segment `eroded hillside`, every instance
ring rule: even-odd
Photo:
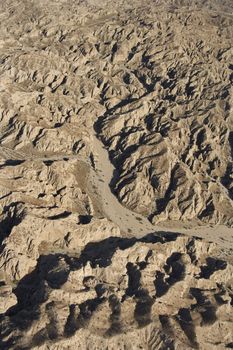
[[[232,4],[227,1],[139,1],[105,2],[85,1],[27,1],[8,0],[0,3],[0,289],[0,349],[7,349],[204,349],[224,349],[233,347],[232,324],[233,284],[232,280],[233,170],[233,134],[232,101],[233,64],[232,55]]]

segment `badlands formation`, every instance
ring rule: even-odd
[[[232,106],[233,58],[232,54],[233,4],[231,0],[102,0],[1,0],[0,5],[0,349],[83,350],[144,350],[233,349],[233,123]]]

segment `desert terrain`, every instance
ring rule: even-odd
[[[229,0],[135,0],[103,0],[8,0],[0,2],[0,350],[64,350],[167,350],[220,350],[233,348],[233,91],[233,3]]]

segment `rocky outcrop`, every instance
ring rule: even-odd
[[[215,244],[205,243],[201,240],[172,234],[150,235],[141,239],[113,237],[87,244],[76,257],[72,256],[68,245],[66,254],[45,254],[41,255],[32,271],[19,281],[13,293],[17,296],[17,304],[8,309],[1,323],[1,348],[19,349],[39,348],[62,349],[68,348],[99,349],[117,348],[122,349],[145,349],[149,348],[160,349],[174,348],[185,349],[210,349],[214,346],[218,350],[232,345],[232,278],[233,268],[232,264],[218,256],[218,250]]]
[[[232,112],[232,4],[228,1],[157,0],[148,2],[123,0],[119,2],[90,0],[84,1],[6,0],[0,4],[0,261],[0,349],[158,349],[224,349],[233,347],[232,328],[233,280],[232,242],[233,208],[232,165],[233,149]]]

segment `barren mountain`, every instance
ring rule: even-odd
[[[232,43],[233,5],[230,0],[184,0],[112,1],[36,0],[6,0],[0,4],[0,349],[127,349],[201,349],[205,350],[233,348],[233,141],[232,87],[233,79],[233,54]]]

